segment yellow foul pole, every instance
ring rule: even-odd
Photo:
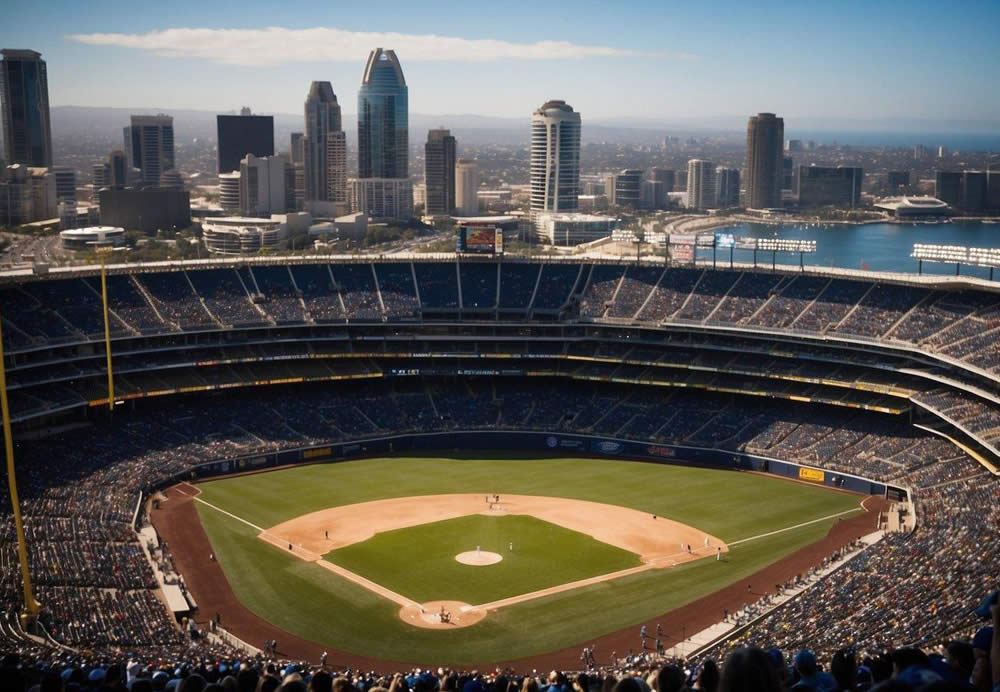
[[[33,598],[29,569],[27,550],[17,490],[10,418],[7,394],[6,376],[2,334],[2,320],[0,320],[0,407],[5,445],[7,472],[11,502],[15,523],[19,560],[23,579],[24,605],[21,615],[22,626],[27,628],[40,612],[40,604]]]
[[[105,260],[102,253],[101,260],[101,279],[104,327],[106,353],[107,373],[108,401],[108,406],[109,410],[113,410],[115,403],[112,364],[112,353],[111,348],[109,314]]]

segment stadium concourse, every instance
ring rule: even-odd
[[[167,545],[136,535],[147,522],[145,499],[176,481],[217,471],[220,462],[293,456],[302,462],[311,448],[347,450],[360,440],[457,431],[528,431],[604,441],[639,441],[679,462],[722,451],[759,471],[784,461],[826,470],[827,485],[858,476],[913,501],[917,528],[888,536],[813,585],[806,596],[783,605],[703,655],[721,661],[736,645],[777,646],[790,655],[807,646],[826,662],[845,644],[873,654],[895,646],[931,647],[974,634],[980,622],[970,611],[1000,576],[1000,488],[995,473],[1000,454],[1000,292],[984,280],[805,270],[774,271],[546,261],[321,261],[298,259],[110,267],[107,284],[116,410],[109,414],[101,284],[94,268],[55,270],[45,278],[13,273],[0,276],[0,304],[19,485],[44,639],[28,639],[16,623],[21,591],[9,500],[2,499],[0,649],[46,660],[114,661],[128,650],[145,666],[164,662],[247,659],[221,640],[192,642],[162,605],[157,574],[184,585]],[[682,609],[677,616],[709,624],[723,614]],[[829,536],[824,550],[838,551],[851,540]],[[757,610],[732,593],[744,616]]]

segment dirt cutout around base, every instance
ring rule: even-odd
[[[378,533],[476,514],[489,516],[526,515],[581,533],[638,555],[643,565],[474,606],[458,605],[479,610],[488,611],[657,568],[666,568],[729,551],[728,546],[718,538],[685,524],[630,508],[568,498],[518,495],[501,495],[499,501],[493,496],[476,493],[393,498],[324,509],[301,516],[266,529],[258,537],[304,560],[313,562],[402,606],[400,617],[408,623],[423,627],[426,618],[415,617],[429,608],[364,577],[323,559],[324,555],[333,550],[367,540]],[[492,554],[469,551],[455,557],[462,563],[461,555],[481,560]],[[445,628],[475,624],[467,614],[460,625],[457,616]],[[492,564],[487,561],[467,564]]]
[[[418,627],[429,629],[447,630],[471,626],[481,621],[486,616],[487,611],[459,601],[433,601],[418,605],[406,605],[399,612],[399,616],[405,623]]]

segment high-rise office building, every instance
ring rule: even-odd
[[[456,202],[456,182],[455,178],[456,160],[456,140],[447,129],[431,129],[428,133],[425,149],[425,176],[426,193],[425,214],[431,216],[450,215],[454,213]]]
[[[76,170],[67,166],[54,166],[49,168],[49,175],[53,176],[55,180],[57,204],[65,202],[76,203]]]
[[[642,185],[643,169],[625,169],[613,175],[613,203],[620,206],[625,206],[637,209],[642,205]],[[612,198],[609,194],[609,200]]]
[[[131,116],[131,126],[124,128],[124,139],[125,151],[130,167],[140,170],[140,182],[145,185],[158,185],[162,172],[175,168],[173,117],[160,114],[155,116],[137,115]]]
[[[249,154],[259,157],[269,157],[275,153],[273,116],[251,115],[249,108],[243,108],[240,115],[217,115],[218,159],[218,173],[227,172],[239,169],[241,160]]]
[[[861,186],[863,181],[863,168],[859,167],[799,166],[799,206],[804,207],[824,206],[829,205],[854,208],[860,203]]]
[[[258,157],[248,153],[240,163],[239,172],[239,211],[241,215],[249,217],[268,217],[272,214],[287,213],[289,197],[287,185],[290,179],[289,172],[291,165],[285,155],[264,157]]]
[[[347,158],[346,135],[343,130],[327,133],[326,161],[327,171],[328,200],[339,205],[344,205],[342,211],[346,211],[346,207],[348,199],[347,186]]]
[[[962,176],[961,205],[962,210],[968,212],[981,212],[987,208],[988,188],[988,182],[987,173],[983,171],[964,171]]]
[[[715,192],[715,166],[711,161],[696,159],[688,161],[687,182],[687,207],[700,210],[716,207]]]
[[[716,203],[719,208],[738,207],[740,200],[740,172],[738,168],[717,167],[715,172],[716,184]]]
[[[783,119],[777,117],[772,113],[761,113],[749,118],[747,130],[746,180],[746,207],[756,209],[776,208],[781,206],[783,181],[783,158],[782,151],[784,139]]]
[[[570,212],[578,210],[581,115],[563,100],[552,100],[545,103],[532,114],[531,124],[530,181],[530,210],[532,215],[551,212]]]
[[[358,96],[359,182],[353,186],[355,208],[374,218],[384,217],[405,218],[412,214],[412,181],[408,181],[408,90],[400,63],[394,51],[375,48],[367,59]]]
[[[115,149],[110,152],[108,158],[108,163],[110,171],[110,176],[107,180],[107,186],[116,187],[123,187],[129,184],[129,168],[127,158],[123,150]]]
[[[337,203],[346,203],[346,151],[342,159],[331,162],[328,155],[331,149],[337,152],[337,144],[330,142],[330,138],[342,138],[343,132],[342,127],[341,108],[329,81],[313,81],[305,103],[305,134],[303,142],[303,160],[305,172],[305,197],[307,201],[327,201]],[[331,168],[334,174],[331,181]],[[293,159],[295,154],[293,141]]]
[[[643,209],[650,210],[657,210],[666,207],[668,198],[663,182],[656,180],[643,180],[641,183],[641,205]]]
[[[92,186],[96,196],[96,191],[109,186],[108,181],[111,177],[110,165],[106,160],[92,165]]]
[[[305,137],[303,132],[292,132],[290,136],[290,158],[293,169],[294,193],[295,204],[294,209],[301,211],[305,208],[306,187],[305,182]]]
[[[795,190],[795,176],[794,159],[786,156],[782,158],[782,191],[791,192]]]
[[[955,171],[936,171],[935,176],[935,197],[946,203],[954,208],[960,208],[962,200],[962,173]]]
[[[393,50],[378,48],[371,52],[366,63],[358,98],[359,178],[408,178],[408,91],[400,63]]]
[[[461,216],[476,216],[479,211],[477,191],[479,187],[478,167],[475,161],[468,159],[457,159],[455,169],[456,197],[456,215]]]
[[[649,179],[663,183],[664,193],[668,193],[673,191],[675,187],[675,171],[671,169],[659,168],[651,168],[649,175]]]
[[[304,163],[305,156],[304,151],[305,144],[304,137],[304,133],[300,132],[292,132],[290,135],[290,151],[291,161],[293,164]]]
[[[41,54],[31,50],[3,49],[0,64],[0,102],[4,139],[5,163],[9,165],[18,163],[34,167],[50,167],[52,163],[52,148],[46,64],[41,58]]]

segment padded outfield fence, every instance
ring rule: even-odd
[[[589,456],[639,460],[648,462],[697,465],[709,468],[764,472],[863,494],[909,498],[907,489],[849,474],[826,470],[748,453],[670,444],[661,444],[597,436],[531,431],[451,431],[382,436],[347,442],[209,462],[193,466],[188,472],[164,485],[183,480],[205,479],[217,476],[267,470],[282,466],[321,462],[342,461],[382,456],[416,454],[446,450],[508,450],[521,453],[534,452],[555,455]]]

